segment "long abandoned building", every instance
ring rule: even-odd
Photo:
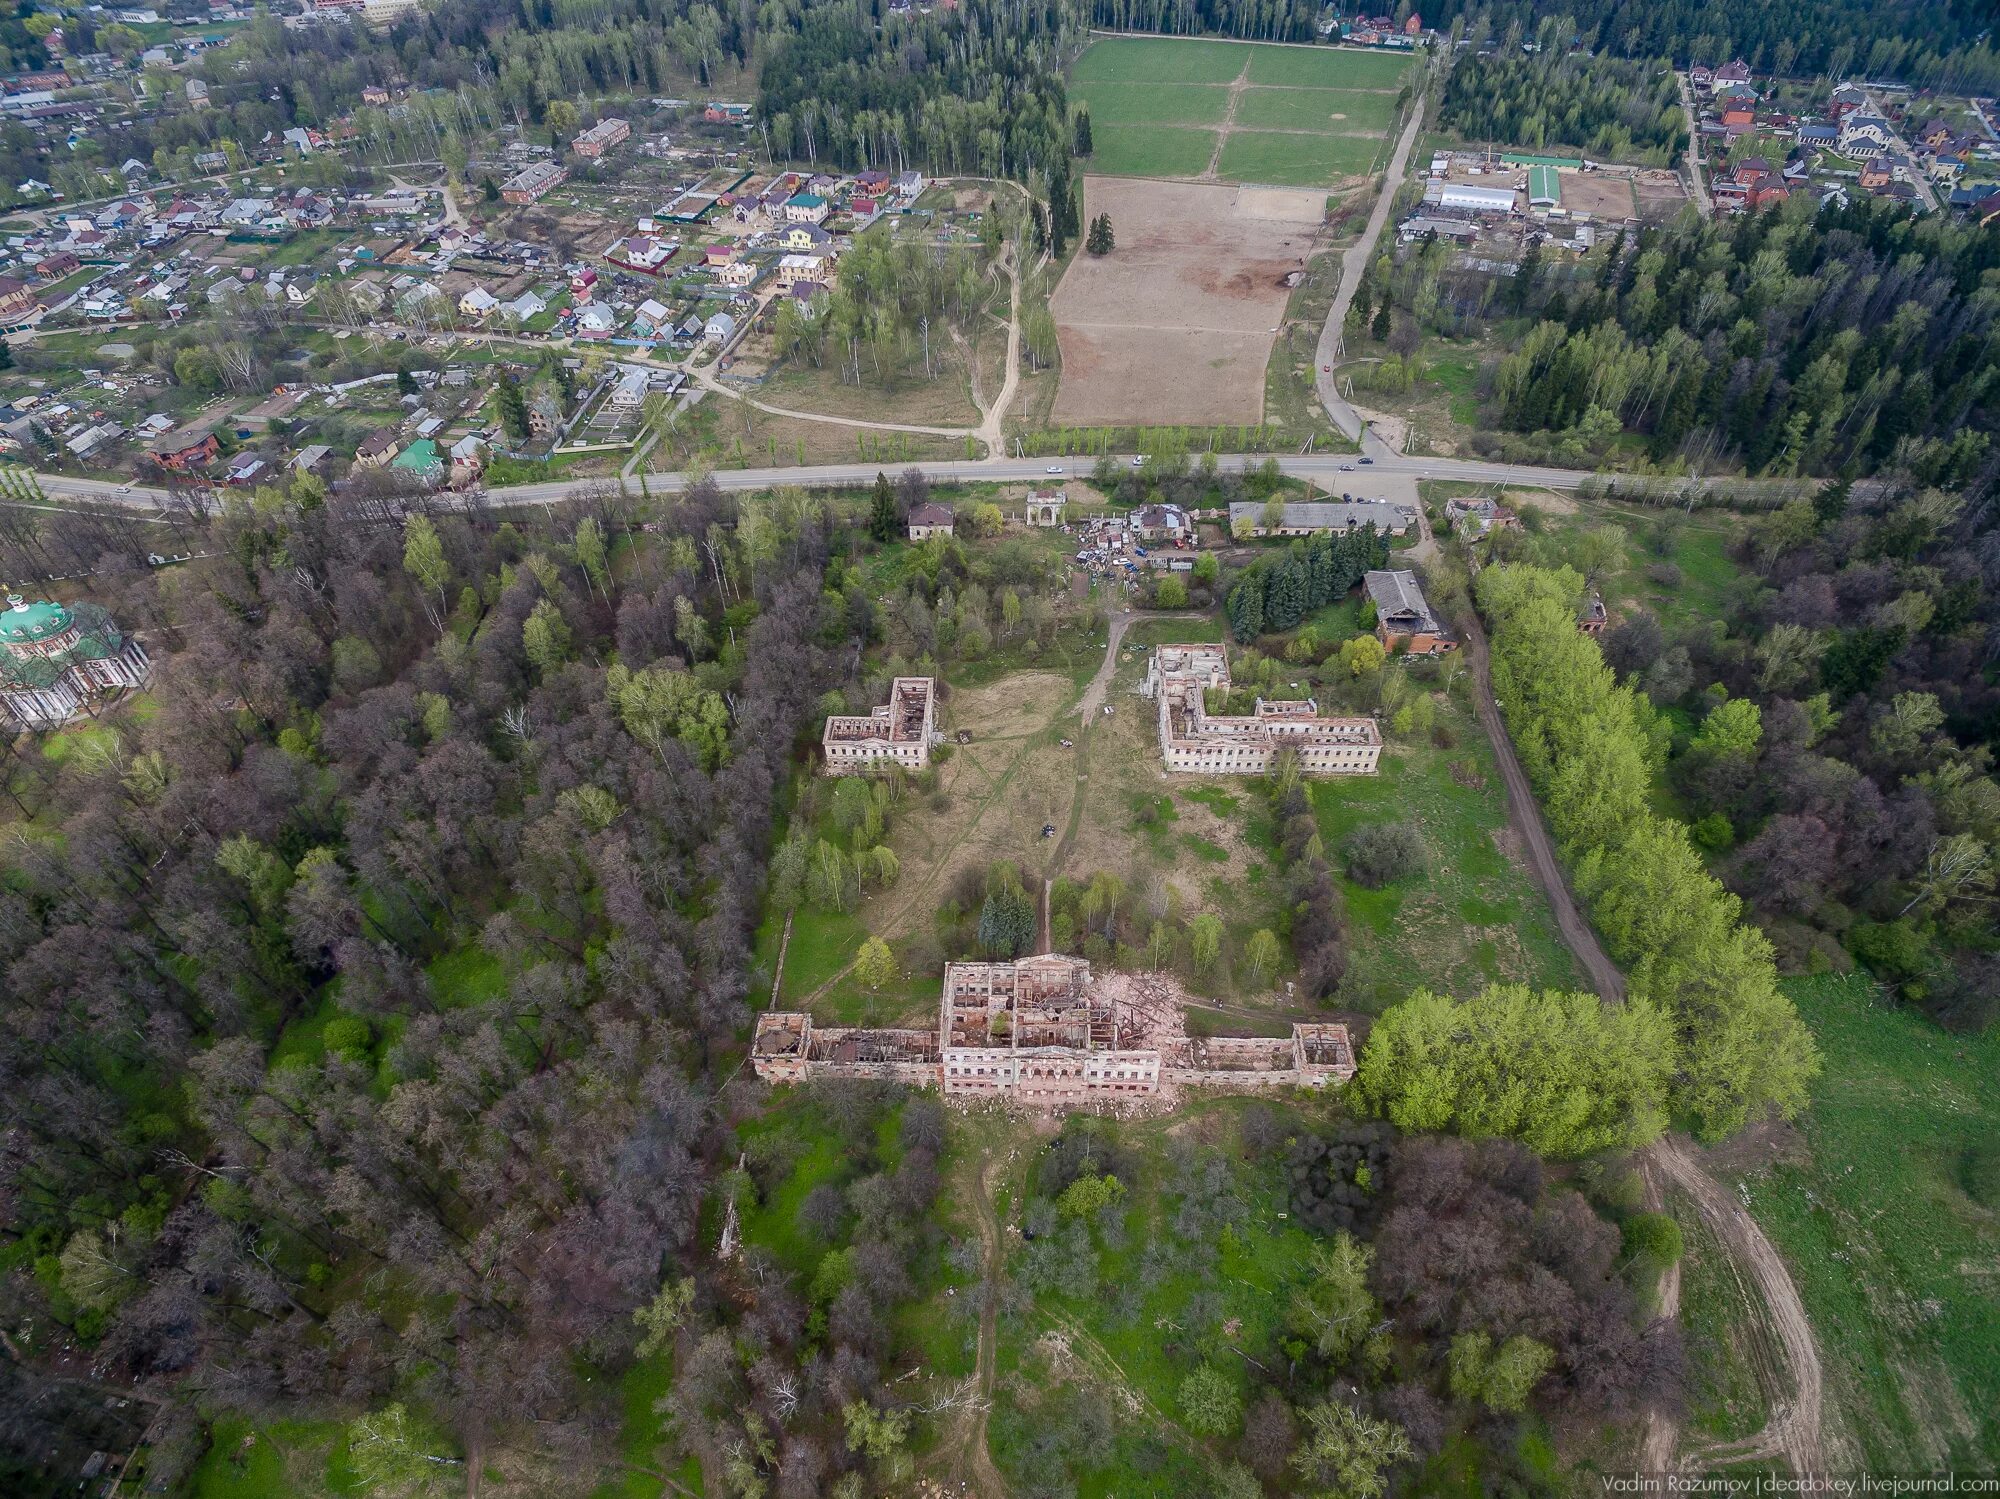
[[[1230,680],[1224,647],[1208,643],[1159,646],[1149,663],[1141,694],[1156,700],[1160,744],[1166,769],[1171,772],[1223,775],[1265,774],[1281,750],[1293,750],[1302,773],[1321,776],[1376,773],[1382,745],[1380,730],[1370,717],[1322,717],[1315,700],[1267,701],[1258,697],[1249,716],[1211,715],[1206,706],[1209,691],[1229,692]]]
[[[1287,1037],[1189,1037],[1179,1003],[1141,975],[1114,974],[1094,981],[1087,960],[1045,953],[1010,963],[947,963],[936,1030],[818,1027],[806,1013],[771,1012],[758,1019],[752,1053],[756,1076],[771,1082],[796,1082],[815,1077],[886,1080],[939,1088],[948,1095],[1001,1097],[1038,1107],[1080,1106],[1096,1101],[1155,1096],[1170,1086],[1249,1088],[1343,1084],[1353,1076],[1356,1062],[1345,1025],[1294,1023]]]
[[[828,775],[858,774],[887,763],[918,771],[928,767],[935,730],[935,686],[932,678],[906,677],[893,680],[887,704],[875,707],[869,715],[829,715],[823,732],[823,770]]]

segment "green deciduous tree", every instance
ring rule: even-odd
[[[1409,1440],[1401,1426],[1366,1415],[1338,1398],[1315,1404],[1302,1412],[1307,1427],[1303,1440],[1292,1456],[1291,1465],[1306,1491],[1320,1499],[1376,1499],[1385,1490],[1387,1469],[1412,1455]]]
[[[1667,1088],[1674,1071],[1674,1039],[1669,1017],[1644,999],[1609,1009],[1594,994],[1531,990],[1525,985],[1494,985],[1462,1004],[1423,990],[1387,1010],[1372,1028],[1355,1082],[1362,1097],[1401,1129],[1516,1138],[1543,1155],[1569,1157],[1645,1145],[1665,1129]]]
[[[871,935],[861,943],[856,955],[854,969],[856,980],[871,991],[878,991],[895,976],[895,963],[888,944],[879,936]]]
[[[1199,1436],[1220,1437],[1232,1433],[1241,1421],[1243,1400],[1236,1383],[1226,1371],[1211,1363],[1204,1362],[1182,1379],[1178,1392],[1178,1401],[1187,1429]]]

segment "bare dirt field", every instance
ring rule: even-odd
[[[1639,217],[1650,222],[1663,222],[1674,217],[1688,201],[1684,183],[1678,174],[1660,170],[1649,170],[1638,173],[1633,184]]]
[[[1623,173],[1595,172],[1561,169],[1558,174],[1564,207],[1572,213],[1585,212],[1614,223],[1635,215],[1634,178]]]
[[[1076,256],[1051,300],[1062,357],[1062,377],[1051,420],[1069,425],[1256,423],[1262,419],[1265,367],[1288,299],[1287,274],[1302,268],[1324,215],[1324,192],[1091,177],[1085,179],[1085,217],[1110,214],[1117,247],[1108,257]]]

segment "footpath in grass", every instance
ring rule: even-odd
[[[1822,1050],[1826,1068],[1801,1126],[1801,1153],[1734,1181],[1790,1266],[1818,1339],[1837,1428],[1853,1442],[1856,1463],[1882,1472],[1994,1467],[2000,1460],[2000,1126],[2000,1028],[1975,1036],[1946,1034],[1919,1014],[1892,1006],[1864,978],[1828,976],[1785,983]]]

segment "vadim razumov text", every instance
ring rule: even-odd
[[[1644,1473],[1601,1476],[1602,1491],[1611,1495],[1676,1495],[1703,1496],[1707,1499],[1760,1499],[1764,1496],[1827,1496],[1831,1499],[1937,1495],[2000,1495],[2000,1471],[1962,1472],[1932,1473],[1855,1473],[1835,1475],[1745,1475],[1739,1476],[1667,1473]]]

